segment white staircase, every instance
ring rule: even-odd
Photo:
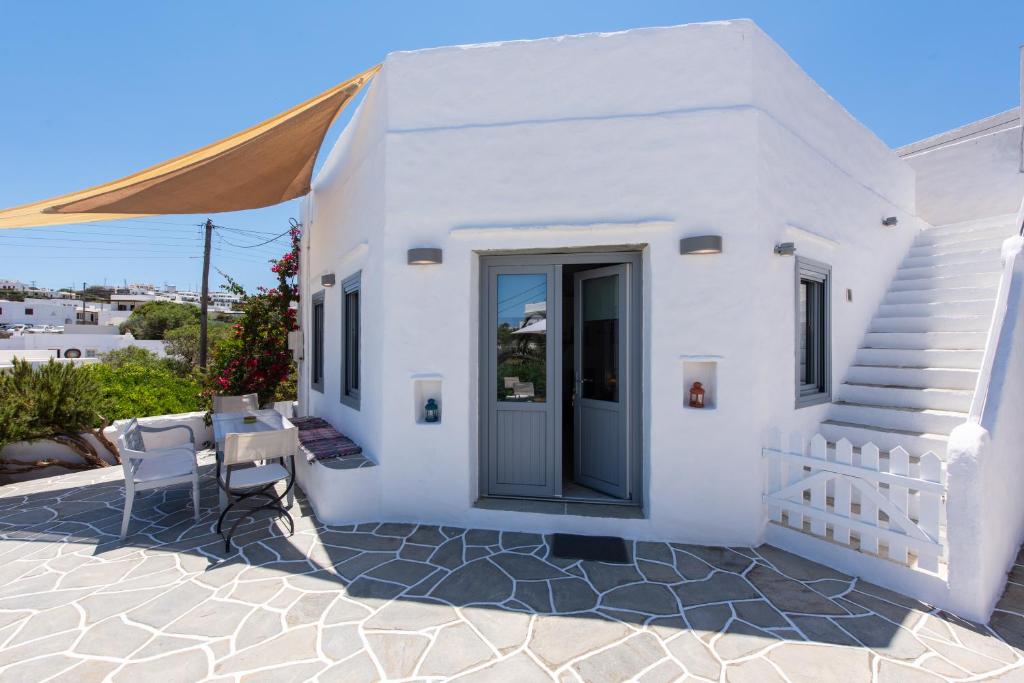
[[[831,444],[845,437],[857,447],[871,441],[884,452],[900,446],[917,456],[931,450],[944,459],[949,432],[967,417],[989,327],[1001,269],[1000,248],[1003,240],[1016,233],[1013,221],[997,223],[961,224],[927,229],[915,238],[868,330],[843,383],[839,385],[820,432]]]

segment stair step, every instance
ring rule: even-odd
[[[903,348],[907,349],[966,350],[976,350],[984,348],[987,337],[987,332],[870,332],[865,335],[862,344],[862,348],[884,348],[888,349]]]
[[[848,369],[845,381],[850,383],[919,388],[936,388],[974,390],[977,378],[978,370],[954,368],[906,368],[853,365]]]
[[[1000,235],[983,238],[958,240],[951,239],[947,241],[919,244],[915,242],[908,251],[907,256],[911,257],[935,255],[994,249],[999,251],[1006,237]]]
[[[953,275],[969,275],[995,272],[1000,273],[1002,267],[1001,262],[997,257],[992,259],[976,260],[967,262],[940,264],[920,266],[902,266],[896,271],[895,280],[910,280],[952,276]]]
[[[963,224],[935,227],[924,230],[916,236],[915,244],[921,244],[948,241],[964,241],[973,239],[996,238],[1000,236],[1010,236],[1015,228],[1012,222],[1000,222],[993,224]]]
[[[963,301],[942,301],[930,303],[913,303],[883,304],[878,308],[877,317],[923,317],[967,315],[989,315],[993,312],[994,298]]]
[[[931,451],[945,461],[948,439],[945,435],[909,432],[897,430],[880,430],[869,425],[828,420],[821,424],[820,432],[829,442],[835,442],[842,438],[846,438],[855,446],[860,447],[870,442],[883,451],[890,451],[898,446],[902,447],[912,455],[920,456]]]
[[[830,407],[827,419],[846,423],[868,425],[881,430],[893,429],[905,432],[947,435],[957,426],[963,423],[969,415],[965,412],[886,406],[841,402],[834,402]]]
[[[925,255],[907,255],[901,263],[901,268],[913,268],[956,264],[986,262],[992,260],[999,264],[1001,249],[997,246],[979,250],[960,251]]]
[[[907,349],[873,348],[859,348],[856,353],[854,362],[858,365],[869,366],[911,368],[949,368],[976,369],[980,367],[984,351],[980,350]]]
[[[889,292],[913,290],[942,290],[967,287],[997,287],[1001,274],[998,270],[992,272],[960,274],[947,274],[939,273],[924,277],[918,277],[906,279],[894,279],[890,284]]]
[[[870,322],[869,332],[987,332],[990,322],[991,315],[959,315],[961,316],[877,317]]]
[[[965,413],[969,410],[973,394],[972,390],[953,389],[919,388],[849,383],[842,383],[837,390],[837,398],[845,402],[913,408],[956,411]]]
[[[986,300],[990,302],[990,308],[993,303],[997,293],[997,287],[959,287],[959,288],[892,291],[888,292],[883,300],[883,305],[887,305],[911,303],[948,303],[964,301],[975,301]]]

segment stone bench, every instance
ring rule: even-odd
[[[376,466],[375,462],[364,456],[361,447],[321,418],[317,417],[297,417],[290,420],[299,431],[298,436],[302,453],[310,464],[316,463],[332,470],[345,470]]]
[[[375,461],[366,455],[361,447],[321,418],[315,417],[290,417],[294,412],[294,404],[287,404],[284,408],[286,415],[298,430],[301,451],[295,459],[297,483],[305,494],[317,518],[325,524],[340,525],[376,519],[379,514],[380,498],[380,469]]]

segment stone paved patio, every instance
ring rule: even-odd
[[[293,537],[284,537],[275,522],[250,522],[235,540],[240,549],[227,555],[212,529],[217,490],[205,476],[202,521],[194,525],[185,490],[140,495],[130,537],[123,544],[117,538],[122,498],[119,468],[79,473],[0,488],[0,681],[370,681],[379,679],[537,681],[849,681],[1024,680],[1024,567],[1015,568],[1006,594],[989,627],[968,623],[906,598],[769,547],[728,549],[660,543],[633,543],[633,565],[569,562],[549,557],[545,538],[534,534],[388,523],[326,528],[305,512]]]

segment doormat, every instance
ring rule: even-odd
[[[564,559],[577,559],[622,564],[630,564],[631,560],[624,540],[618,537],[577,535],[557,533],[553,535],[551,546],[551,554],[556,557]]]

